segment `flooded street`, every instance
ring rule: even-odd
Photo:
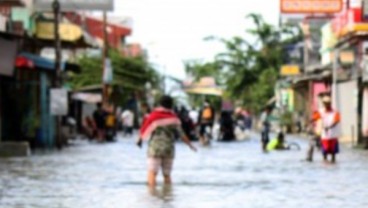
[[[162,187],[162,177],[159,177],[159,184],[156,190],[148,190],[146,186],[146,143],[143,149],[138,149],[134,144],[134,140],[120,138],[118,142],[109,144],[98,144],[81,141],[74,142],[72,146],[60,152],[34,155],[28,158],[4,159],[0,160],[0,208],[111,208],[120,207],[143,208],[195,208],[204,207],[217,208],[238,207],[263,208],[286,207],[290,208],[347,207],[361,208],[368,207],[368,200],[366,192],[366,182],[368,174],[368,152],[343,147],[336,165],[323,164],[320,154],[315,154],[316,161],[312,163],[303,162],[307,146],[306,141],[295,139],[302,147],[302,151],[295,151],[273,152],[266,154],[261,153],[258,137],[254,137],[251,141],[231,143],[220,143],[214,142],[210,148],[200,148],[198,153],[193,153],[182,143],[177,144],[177,155],[174,166],[172,187]]]

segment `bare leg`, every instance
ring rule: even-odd
[[[164,184],[167,185],[171,185],[172,182],[171,177],[171,173],[173,165],[173,158],[164,158],[162,162],[162,172],[164,179]]]
[[[336,161],[336,159],[335,154],[332,154],[331,157],[331,163],[335,163]]]
[[[313,160],[313,156],[314,148],[313,144],[311,144],[308,150],[307,155],[307,159],[306,160],[310,162],[314,161]]]
[[[172,183],[171,176],[169,175],[164,175],[164,181],[165,185],[170,185]]]
[[[154,171],[150,170],[149,172],[148,170],[148,185],[151,187],[155,187],[156,185],[156,179],[157,173]]]
[[[205,138],[202,136],[200,136],[199,139],[201,144],[204,145],[205,143]]]
[[[323,157],[324,161],[327,162],[328,158],[327,159],[327,154],[325,153],[324,152]]]

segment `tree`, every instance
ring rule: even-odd
[[[196,67],[186,66],[187,72],[200,76],[207,74],[220,75],[219,79],[226,89],[226,94],[230,96],[233,100],[239,101],[254,111],[259,111],[274,94],[274,87],[278,78],[278,72],[287,54],[284,48],[288,45],[298,43],[302,38],[300,30],[290,26],[276,27],[265,22],[261,16],[256,14],[251,14],[246,17],[253,22],[254,28],[246,30],[247,38],[239,37],[234,37],[230,39],[224,39],[211,37],[206,39],[212,40],[214,39],[222,42],[225,46],[226,50],[215,57],[213,62],[200,65],[194,65]],[[206,66],[216,66],[216,69],[210,68]]]
[[[212,77],[216,80],[216,84],[223,84],[224,81],[221,68],[222,68],[219,62],[207,62],[203,63],[198,61],[189,61],[185,62],[185,69],[186,73],[194,79],[194,81],[198,81],[203,77]]]
[[[109,50],[109,58],[111,59],[113,71],[113,82],[112,84],[113,88],[112,101],[116,104],[123,105],[126,100],[130,97],[132,93],[136,94],[145,94],[145,86],[149,82],[153,89],[160,90],[161,76],[148,62],[144,57],[127,57],[123,56],[117,51]],[[79,74],[73,74],[70,80],[70,84],[73,89],[79,89],[83,87],[94,85],[100,85],[102,81],[102,61],[101,57],[84,56],[78,60],[78,64],[82,67],[82,72]]]

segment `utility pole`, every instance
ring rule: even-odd
[[[333,52],[333,58],[332,75],[332,89],[333,107],[338,110],[339,110],[338,91],[337,83],[338,81],[338,72],[339,62],[338,64],[339,58],[339,49],[337,48],[335,48]]]
[[[55,72],[56,74],[54,82],[54,87],[59,89],[62,85],[62,81],[61,60],[61,44],[59,31],[60,15],[60,3],[58,0],[54,0],[52,4],[53,11],[54,15],[54,27],[55,47]],[[61,116],[57,116],[56,120],[57,124],[56,135],[56,145],[59,150],[62,146],[62,137],[61,126],[62,128],[61,121],[62,120]]]
[[[109,94],[108,90],[109,87],[104,78],[105,73],[108,73],[106,67],[106,63],[108,56],[108,42],[107,23],[107,13],[105,9],[103,12],[103,45],[102,58],[103,76],[102,82],[103,86],[103,104],[107,104],[109,100]]]

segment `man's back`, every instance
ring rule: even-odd
[[[101,110],[97,110],[93,113],[93,117],[95,121],[97,127],[100,128],[104,128],[105,126],[105,113]]]

